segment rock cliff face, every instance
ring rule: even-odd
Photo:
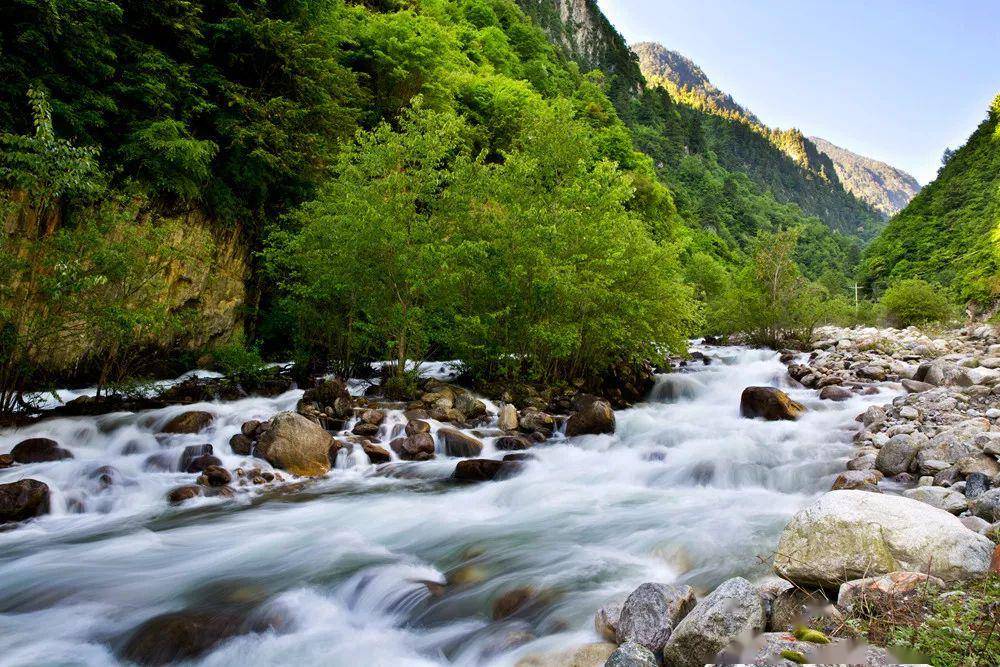
[[[567,57],[577,63],[585,70],[599,69],[612,78],[612,90],[623,93],[640,91],[644,83],[636,58],[623,39],[601,11],[595,0],[517,0],[518,5],[544,29],[554,43],[562,49]]]
[[[196,350],[229,340],[241,334],[249,263],[246,247],[242,242],[240,229],[236,227],[224,229],[197,210],[193,210],[157,219],[175,230],[170,245],[181,250],[180,257],[166,264],[164,279],[153,292],[145,291],[140,298],[166,304],[172,312],[189,311],[194,316],[188,319],[184,331],[176,338],[149,341],[152,347]],[[35,237],[58,230],[64,222],[60,212],[40,218],[36,209],[23,202],[23,197],[15,193],[10,199],[17,205],[5,209],[0,224],[0,230],[14,239]],[[61,342],[59,349],[47,351],[44,365],[49,372],[69,371],[87,358],[94,348],[94,341],[79,335],[69,335]]]

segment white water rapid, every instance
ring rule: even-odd
[[[0,534],[0,663],[7,665],[114,665],[132,630],[163,612],[225,612],[263,620],[265,630],[232,637],[193,662],[204,665],[512,665],[522,656],[597,640],[592,621],[595,609],[647,581],[690,583],[703,591],[734,575],[765,576],[779,532],[792,514],[828,488],[850,453],[856,414],[887,396],[858,396],[842,403],[819,401],[814,391],[791,387],[775,352],[699,346],[714,362],[661,377],[648,402],[618,413],[615,435],[559,438],[535,447],[521,475],[502,481],[461,487],[447,481],[456,459],[370,466],[360,452],[320,480],[239,494],[235,499],[204,498],[169,506],[164,494],[197,475],[146,470],[149,455],[166,451],[176,457],[185,445],[210,442],[229,470],[251,461],[232,454],[227,442],[243,422],[293,408],[301,393],[104,416],[52,419],[15,431],[0,431],[0,454],[27,437],[51,437],[74,454],[74,459],[0,469],[0,484],[31,477],[48,483],[53,493],[51,514]],[[768,422],[739,418],[739,393],[748,385],[779,385],[810,409],[798,422]],[[208,431],[198,435],[158,435],[159,428],[173,415],[192,409],[210,410],[217,417]],[[492,621],[492,604],[504,592],[527,586],[539,593],[530,613],[502,621]],[[94,471],[111,465],[112,484]],[[488,440],[484,456],[500,457]],[[388,429],[403,417],[390,415]]]

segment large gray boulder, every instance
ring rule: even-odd
[[[670,636],[673,629],[690,611],[696,604],[695,591],[688,585],[677,586],[655,583],[645,583],[632,592],[624,603],[617,628],[617,641],[621,644],[630,641],[634,641],[655,652],[660,651]]]
[[[663,649],[664,664],[674,667],[700,667],[706,663],[713,662],[714,657],[736,639],[747,639],[764,630],[766,619],[764,605],[755,587],[747,579],[735,578],[726,581],[694,607],[674,629]]]
[[[876,459],[875,466],[877,470],[888,476],[892,476],[909,470],[920,448],[908,434],[899,434],[894,436],[880,449]]]
[[[774,571],[780,576],[800,585],[834,588],[847,581],[902,570],[927,572],[950,582],[965,580],[986,573],[994,546],[988,539],[968,529],[954,515],[906,497],[849,490],[828,492],[793,517],[782,533],[774,560]]]
[[[298,476],[319,476],[327,474],[331,468],[329,453],[334,441],[333,437],[318,424],[295,412],[281,412],[273,417],[268,428],[260,437],[257,447],[257,452],[271,464]]]

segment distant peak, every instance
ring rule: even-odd
[[[858,198],[867,203],[886,217],[891,217],[905,207],[921,188],[919,182],[910,174],[898,168],[881,161],[854,153],[819,137],[808,137],[817,148],[831,159],[838,176],[845,188]]]

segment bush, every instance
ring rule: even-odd
[[[880,302],[886,320],[894,326],[903,327],[947,320],[953,316],[953,308],[946,297],[942,288],[920,279],[905,279],[894,284],[887,289]]]

